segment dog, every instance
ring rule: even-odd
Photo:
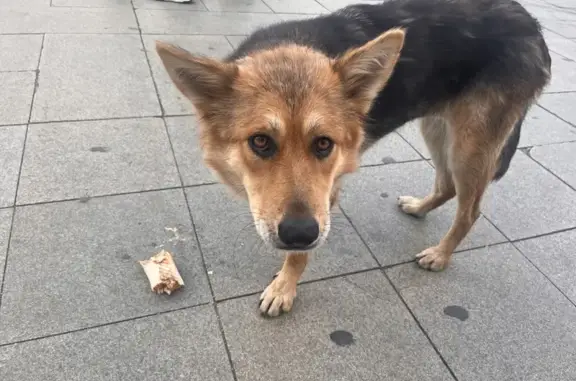
[[[257,232],[266,243],[287,253],[283,266],[260,297],[260,310],[264,315],[275,316],[291,310],[298,282],[307,264],[308,252],[324,243],[330,229],[332,207],[336,204],[343,176],[358,169],[360,156],[378,140],[411,120],[419,119],[423,136],[431,154],[436,174],[431,192],[423,198],[403,195],[397,199],[402,212],[422,217],[456,196],[457,210],[451,228],[437,244],[416,255],[416,262],[424,269],[439,271],[447,266],[455,249],[468,233],[480,214],[481,199],[488,185],[504,176],[516,151],[525,114],[550,81],[551,59],[538,21],[514,0],[391,0],[378,4],[356,4],[311,19],[283,22],[255,30],[223,61],[193,54],[176,46],[157,41],[156,50],[176,87],[190,100],[200,121],[200,137],[205,163],[230,189],[247,199]]]

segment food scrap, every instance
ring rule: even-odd
[[[150,283],[152,291],[158,293],[158,294],[165,293],[169,295],[176,290],[185,285],[177,269],[172,256],[169,252],[163,250],[147,260],[139,261],[140,264],[143,268]]]

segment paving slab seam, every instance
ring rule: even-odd
[[[16,205],[22,170],[25,153],[26,145],[29,129],[29,124],[32,116],[32,112],[37,89],[38,89],[38,83],[40,71],[40,64],[41,62],[45,39],[46,34],[43,34],[41,44],[40,51],[37,63],[35,80],[34,84],[32,97],[30,105],[28,121],[26,125],[21,158],[19,165],[16,186],[14,194],[13,205]],[[6,273],[9,261],[9,255],[14,222],[16,213],[16,209],[14,208],[11,219],[8,236],[8,240],[4,264],[2,271],[2,281],[0,285],[0,309],[2,305],[2,299],[6,277]]]
[[[163,315],[171,313],[195,308],[209,305],[214,303],[212,302],[204,302],[197,304],[163,311],[159,312],[142,315],[125,319],[118,320],[100,324],[93,325],[77,329],[56,333],[35,337],[32,338],[5,343],[0,344],[0,348],[30,342],[37,341],[49,338],[67,335],[99,328],[117,324],[149,318],[150,317]]]
[[[261,0],[262,3],[269,9],[271,13],[276,13],[266,2],[265,0]],[[204,6],[208,9],[209,9],[204,2],[202,2]],[[268,12],[260,12],[263,13],[270,13]],[[258,12],[253,12],[256,13]]]
[[[72,33],[72,32],[68,33],[64,32],[52,33],[46,33],[42,32],[34,33],[0,33],[0,36],[9,35],[47,35],[51,34],[66,35],[133,35],[137,34],[137,30],[132,30],[134,31],[126,32],[105,32],[107,33],[99,32],[76,32]]]
[[[576,226],[572,227],[571,227],[558,230],[546,233],[536,235],[528,237],[521,238],[513,240],[510,240],[510,243],[515,243],[533,239],[537,238],[544,237],[560,233],[576,230]]]
[[[403,136],[399,133],[396,134],[405,142],[415,151],[416,151],[419,156],[424,160],[428,161],[428,160],[418,149]],[[429,165],[431,165],[430,162]]]
[[[37,70],[0,70],[0,73],[21,73],[30,72],[34,72]]]
[[[136,116],[120,117],[98,118],[74,119],[51,120],[41,121],[31,121],[27,124],[32,125],[45,124],[68,123],[84,122],[101,121],[128,120],[129,119],[153,119],[162,118],[162,115],[149,115],[147,116]],[[17,124],[10,124],[13,125],[19,125]]]
[[[539,103],[537,103],[536,106],[537,106],[548,112],[558,118],[570,125],[571,127],[576,128],[576,125],[565,119],[559,115],[548,109]]]
[[[384,163],[370,164],[365,164],[360,166],[360,168],[366,168],[379,167],[394,164],[400,164],[416,162],[427,161],[426,159],[419,159],[403,160],[397,161],[393,161]]]
[[[569,140],[554,142],[538,144],[535,144],[523,146],[519,145],[518,150],[522,150],[526,149],[530,150],[535,147],[544,147],[556,145],[559,145],[568,143],[572,143],[576,142],[576,139],[572,140]]]
[[[563,295],[568,302],[576,308],[576,301],[571,300],[565,292],[548,276],[527,256],[524,253],[514,242],[511,242],[512,246],[519,252],[520,252],[523,257],[546,279]]]
[[[146,61],[153,84],[156,95],[160,108],[162,117],[165,113],[165,111],[161,99],[158,88],[150,62],[150,60],[147,49],[142,36],[142,31],[136,10],[133,0],[130,1],[130,2],[137,26],[141,44],[146,60]],[[164,121],[164,124],[167,134],[168,130]],[[174,160],[176,161],[175,155]]]
[[[416,317],[414,313],[410,308],[400,293],[386,273],[386,270],[381,269],[380,271],[387,280],[393,289],[396,294],[412,317],[415,322],[430,344],[454,380],[459,381],[450,367],[447,362],[431,339],[430,337]],[[376,256],[372,251],[367,243],[351,220],[341,207],[340,209],[342,213],[348,221],[366,248],[378,265],[382,268],[383,266],[378,260]]]
[[[571,190],[576,191],[576,189],[569,184],[563,179],[549,169],[531,156],[530,151],[530,149],[526,150],[519,150],[522,152],[538,165],[556,178],[571,189]]]

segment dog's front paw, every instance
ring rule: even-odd
[[[276,274],[275,278],[260,296],[260,310],[262,314],[274,317],[279,315],[282,312],[289,312],[293,305],[293,301],[296,296],[296,282],[284,276],[282,272]]]
[[[450,260],[451,253],[447,253],[443,250],[437,246],[428,248],[416,255],[418,265],[423,268],[433,271],[440,271],[444,269],[448,264]]]
[[[418,198],[410,196],[401,196],[397,198],[397,203],[401,210],[405,213],[419,218],[424,217],[424,213],[421,213],[420,211],[422,203],[422,200]]]

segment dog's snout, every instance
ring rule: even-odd
[[[319,223],[312,217],[285,217],[278,226],[278,234],[279,238],[286,247],[286,249],[304,249],[310,246],[318,239],[319,233]]]

